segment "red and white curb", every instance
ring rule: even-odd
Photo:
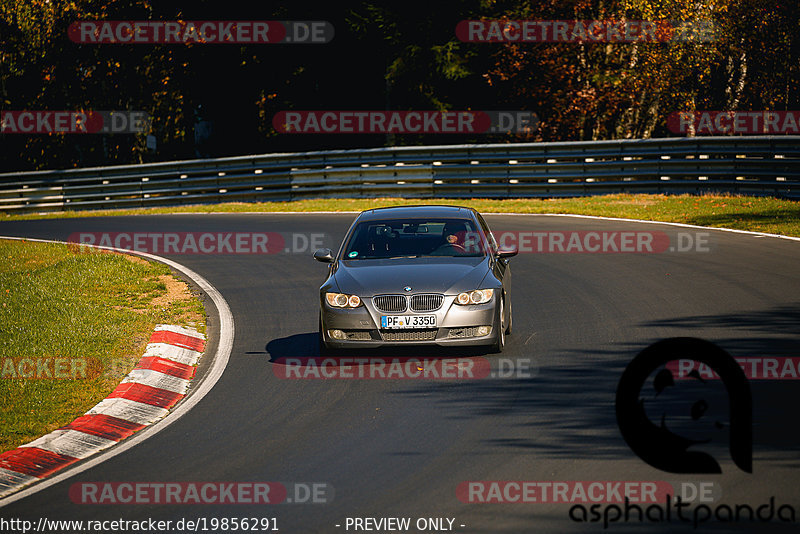
[[[16,449],[0,454],[0,498],[10,494],[96,453],[112,446],[164,417],[175,404],[185,397],[196,371],[196,365],[205,348],[205,336],[193,329],[169,325],[157,325],[142,358],[111,394],[73,422]]]

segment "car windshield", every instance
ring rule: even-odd
[[[372,259],[401,258],[431,256],[460,257],[482,257],[485,253],[481,235],[472,221],[465,219],[415,219],[411,220],[383,220],[363,222],[357,225],[346,246],[343,259],[349,260]]]

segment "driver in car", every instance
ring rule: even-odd
[[[446,223],[443,229],[443,243],[434,250],[432,254],[439,254],[462,253],[466,251],[463,244],[463,239],[466,234],[466,226],[462,224],[452,223]]]

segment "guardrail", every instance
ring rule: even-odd
[[[424,146],[272,154],[120,166],[0,174],[0,211],[12,213],[247,201],[280,201],[328,197],[482,198],[505,197],[560,197],[615,193],[687,193],[720,192],[800,198],[800,136],[767,136],[759,137],[711,137],[581,142]]]

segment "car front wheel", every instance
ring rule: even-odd
[[[500,353],[504,350],[505,342],[506,328],[505,319],[504,298],[501,297],[497,330],[497,337],[492,347],[492,353]]]
[[[508,310],[508,323],[506,326],[506,335],[508,335],[512,334],[513,311],[512,308],[511,304],[509,301]]]

